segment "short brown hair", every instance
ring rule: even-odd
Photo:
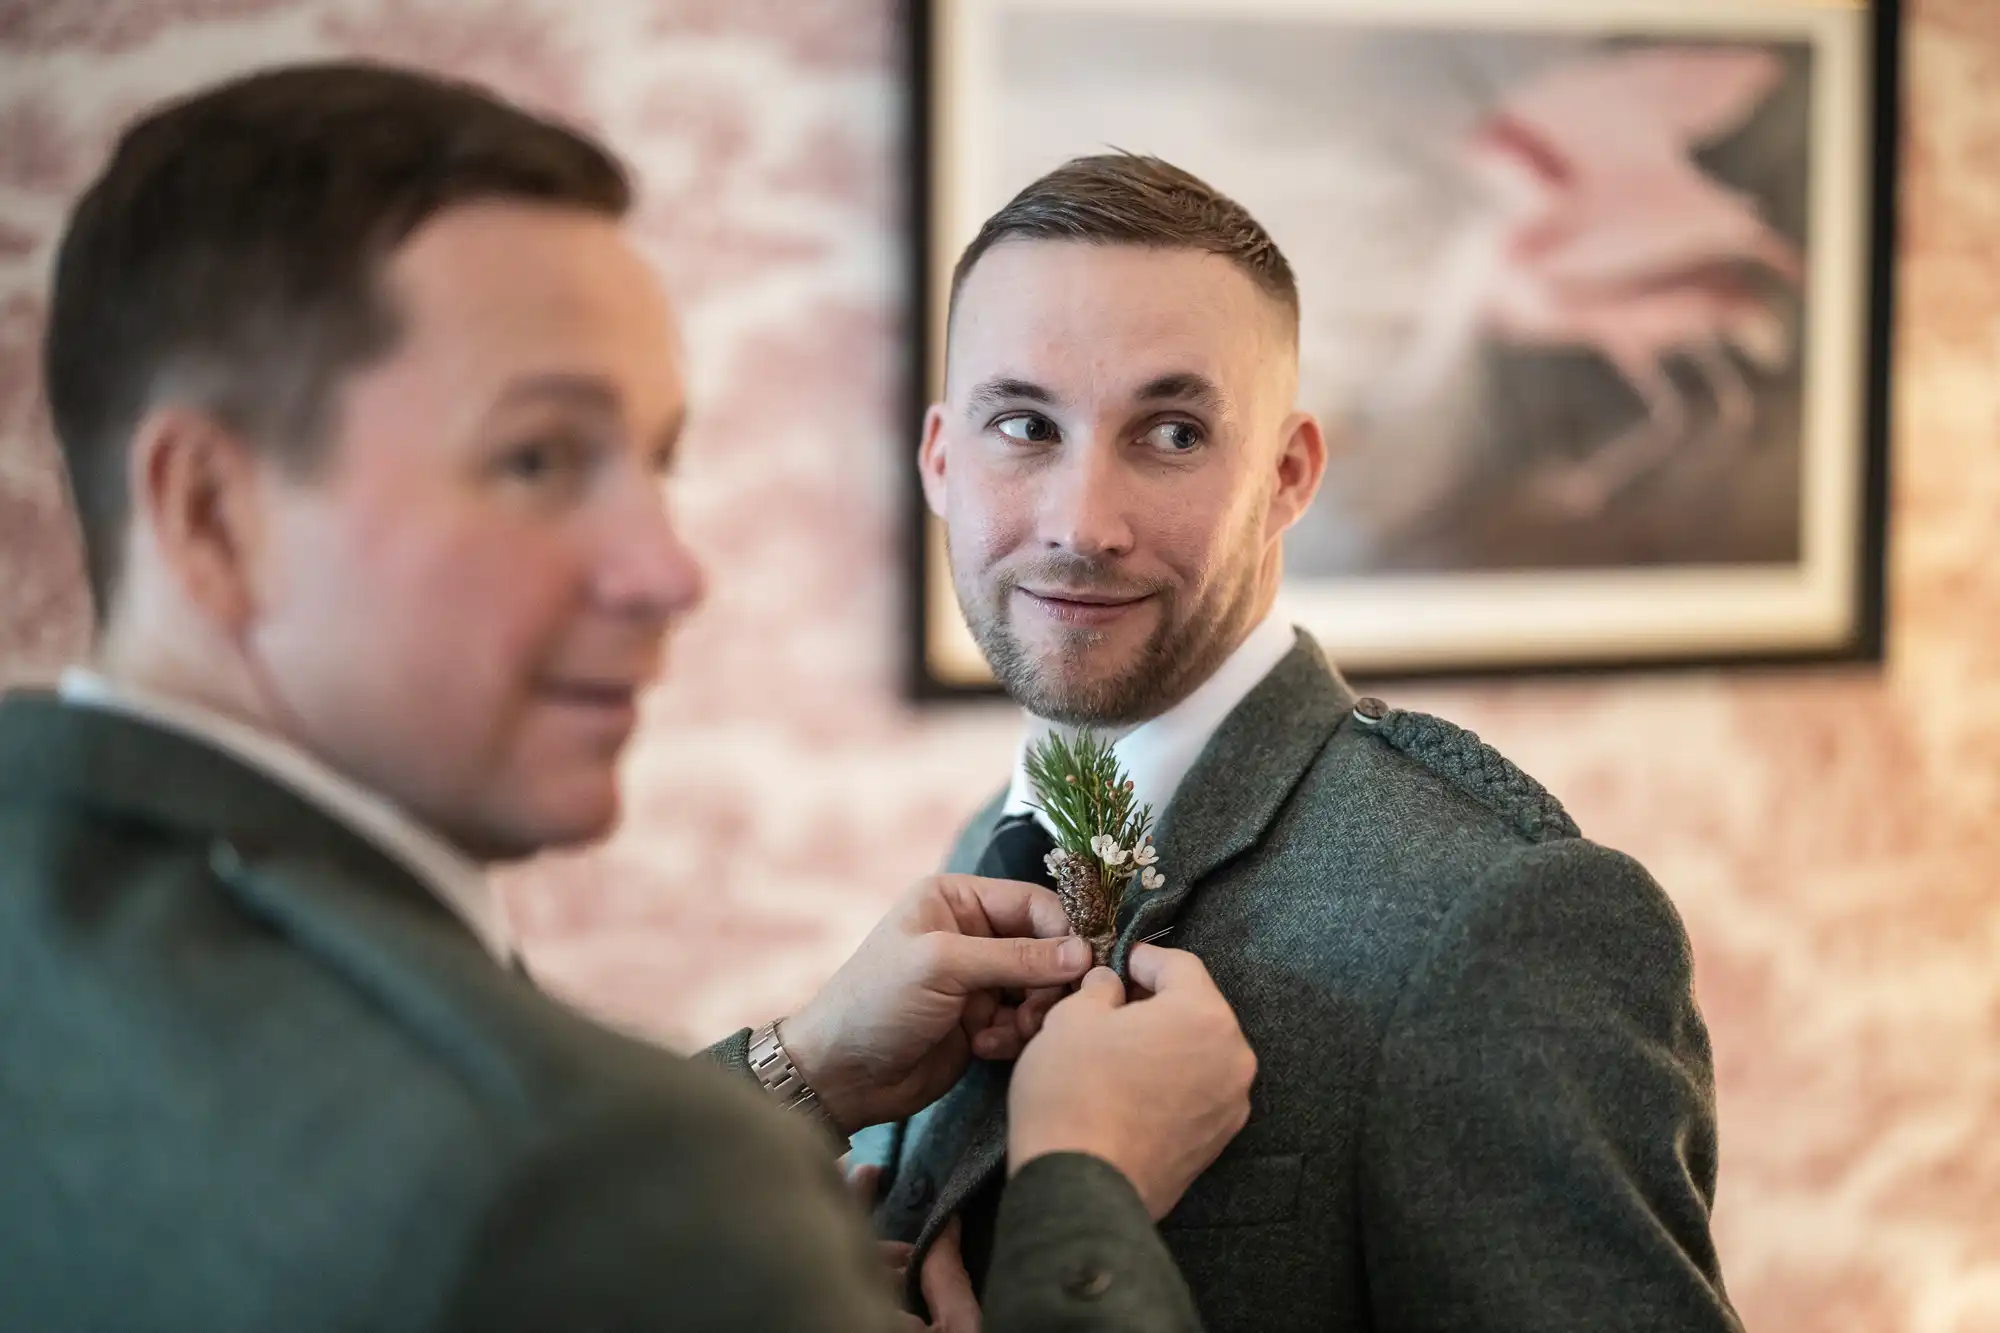
[[[130,503],[125,480],[131,433],[153,404],[170,397],[208,409],[287,462],[306,468],[319,459],[330,398],[341,377],[393,350],[401,328],[377,278],[390,253],[428,218],[455,203],[494,198],[546,201],[622,217],[632,196],[625,171],[605,149],[567,128],[527,114],[475,86],[366,62],[328,62],[255,73],[156,110],[126,130],[105,169],[72,211],[57,257],[44,357],[48,396],[82,530],[90,585],[100,623],[110,612]]]
[[[950,293],[952,307],[968,274],[984,254],[1002,241],[1020,238],[1205,251],[1226,258],[1285,309],[1295,330],[1299,313],[1297,285],[1291,267],[1272,237],[1243,206],[1190,173],[1157,157],[1120,152],[1075,158],[1035,180],[987,220],[956,263]]]

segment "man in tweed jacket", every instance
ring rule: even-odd
[[[1311,500],[1325,463],[1319,427],[1295,410],[1297,297],[1285,260],[1251,217],[1198,180],[1153,159],[1114,156],[1075,161],[1023,190],[974,240],[957,271],[944,397],[928,414],[920,463],[931,507],[947,522],[959,601],[997,676],[1041,729],[1090,726],[1109,732],[1141,798],[1164,810],[1157,838],[1166,884],[1121,909],[1113,966],[1138,942],[1162,936],[1205,959],[1261,1060],[1250,1125],[1161,1222],[1208,1330],[1734,1329],[1710,1234],[1717,1147],[1709,1043],[1692,995],[1689,944],[1671,904],[1639,864],[1584,839],[1558,802],[1492,750],[1448,724],[1355,698],[1312,641],[1274,612],[1283,532]],[[858,1148],[885,1167],[877,1227],[918,1247],[908,1297],[952,1328],[970,1327],[988,1263],[1009,1070],[984,1062],[919,1117]],[[1048,844],[1018,766],[1013,784],[969,823],[949,861],[953,869],[1023,874]]]

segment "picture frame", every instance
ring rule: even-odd
[[[1288,540],[1283,608],[1358,679],[1880,661],[1883,652],[1900,16],[1892,0],[917,0],[911,8],[912,423],[940,391],[950,269],[980,223],[1036,175],[1081,152],[1152,152],[1194,172],[1250,208],[1290,257],[1302,290],[1300,405],[1320,416],[1333,447],[1326,486]],[[909,467],[909,687],[921,700],[987,694],[996,688],[957,608],[941,529]],[[1534,185],[1536,245],[1561,221],[1551,251],[1529,250],[1525,220],[1494,205],[1493,180]],[[1582,277],[1545,255],[1616,256]],[[1690,239],[1676,269],[1668,236]]]

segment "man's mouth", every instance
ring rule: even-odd
[[[540,693],[550,702],[628,726],[635,720],[640,687],[629,682],[602,680],[556,680],[543,683]]]
[[[1018,587],[1016,591],[1032,609],[1057,623],[1070,627],[1101,628],[1112,624],[1151,599],[1151,594],[1111,593],[1097,590],[1053,588],[1037,589]]]

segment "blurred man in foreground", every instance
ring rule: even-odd
[[[1143,1200],[1177,1194],[1242,1124],[1253,1063],[1228,1009],[1193,958],[1158,950],[1133,964],[1148,999],[1096,971],[1045,889],[948,875],[916,887],[804,1011],[685,1064],[597,1029],[524,981],[480,867],[603,836],[619,814],[614,768],[671,623],[697,605],[702,579],[661,501],[685,407],[672,318],[657,282],[620,230],[629,185],[595,145],[465,87],[371,66],[316,66],[257,75],[157,112],[131,129],[72,217],[57,264],[46,349],[48,390],[82,525],[100,622],[94,668],[0,705],[0,1325],[40,1330],[887,1329],[900,1326],[877,1253],[833,1168],[840,1135],[913,1112],[952,1084],[972,1054],[1019,1060],[1009,1186],[995,1262],[994,1324],[1018,1329],[1187,1329],[1192,1310]],[[1009,997],[1082,979],[1081,991],[1048,1009]]]

